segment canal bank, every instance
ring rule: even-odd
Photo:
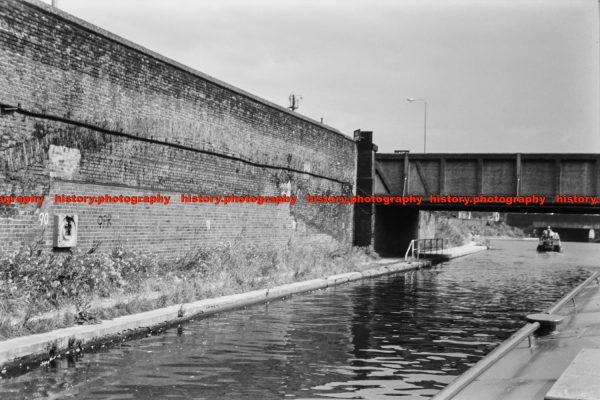
[[[434,250],[430,251],[424,251],[420,252],[420,255],[426,258],[431,259],[433,263],[448,261],[457,258],[465,256],[483,251],[488,250],[488,246],[480,244],[476,242],[471,242],[464,245],[442,249],[438,251]]]
[[[462,246],[445,249],[444,254],[449,259],[453,259],[465,256],[479,252],[487,250],[489,246],[482,245],[475,242],[471,242]]]
[[[380,258],[368,248],[350,247],[325,236],[315,238],[307,236],[288,241],[283,247],[277,244],[267,247],[251,242],[244,243],[226,242],[212,248],[199,244],[196,250],[174,260],[161,259],[150,254],[128,251],[120,246],[106,252],[86,252],[77,250],[64,253],[46,253],[35,247],[24,247],[13,253],[0,253],[0,341],[69,327],[78,324],[88,324],[123,316],[205,299],[247,292],[296,282],[363,270]]]
[[[193,302],[176,305],[101,321],[97,324],[72,326],[43,333],[18,337],[0,342],[0,368],[10,368],[29,363],[48,360],[71,351],[80,351],[98,343],[117,339],[124,340],[186,321],[195,317],[200,317],[279,299],[292,295],[325,288],[349,282],[428,267],[434,264],[486,250],[486,246],[477,245],[475,242],[462,246],[445,249],[443,259],[405,261],[398,259],[383,259],[373,262],[371,267],[364,271],[339,274],[323,278],[297,282],[243,293],[200,300]]]
[[[24,364],[56,358],[57,356],[71,352],[77,352],[103,342],[117,339],[124,340],[168,326],[174,325],[196,317],[203,317],[222,312],[271,301],[297,294],[326,288],[363,279],[411,271],[431,266],[431,262],[425,260],[409,261],[394,259],[383,259],[373,263],[370,269],[359,272],[353,272],[335,275],[324,278],[292,283],[269,288],[177,305],[102,321],[98,324],[73,326],[45,333],[20,337],[0,342],[0,369],[14,368]]]
[[[0,396],[2,400],[51,397],[55,399],[81,398],[96,400],[111,398],[178,398],[269,399],[293,397],[300,399],[327,398],[354,398],[375,399],[394,396],[415,400],[432,396],[522,327],[522,314],[545,310],[586,278],[590,273],[578,266],[596,262],[595,245],[573,243],[565,254],[538,254],[529,242],[492,242],[492,249],[452,261],[443,266],[361,280],[280,300],[201,318],[163,330],[160,334],[147,335],[59,358],[49,363],[30,365],[31,370],[0,375]]]
[[[555,332],[544,332],[544,326],[529,323],[432,398],[438,400],[479,400],[484,392],[488,400],[519,400],[523,399],[540,400],[590,400],[600,398],[600,359],[594,351],[600,351],[600,271],[596,270],[587,280],[545,312],[549,315],[563,317]]]

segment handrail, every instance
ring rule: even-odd
[[[411,253],[411,257],[415,258],[415,251],[418,259],[423,252],[428,250],[433,252],[433,254],[443,254],[447,238],[429,238],[427,239],[413,239],[410,243],[405,254],[405,261],[408,260],[408,254]]]
[[[536,331],[540,326],[540,322],[535,322],[527,324],[482,359],[453,381],[441,391],[436,394],[431,400],[442,400],[451,399],[492,365],[511,350]]]
[[[600,275],[600,271],[597,271],[566,295],[558,302],[553,306],[546,311],[546,313],[551,314],[557,311],[561,308],[568,302],[574,298],[579,292],[593,280],[598,279]]]
[[[414,257],[414,247],[415,239],[411,240],[410,244],[405,254],[405,261],[409,260],[408,259],[408,254],[411,250],[412,249],[411,257],[415,258]]]
[[[487,355],[435,395],[431,400],[447,400],[451,399],[501,358],[520,343],[526,338],[531,336],[540,326],[539,322],[536,322],[527,324]],[[547,315],[555,312],[571,300],[593,280],[598,279],[600,275],[600,271],[594,273],[546,311]]]

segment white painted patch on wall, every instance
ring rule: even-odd
[[[71,179],[79,166],[81,158],[81,154],[79,150],[62,146],[50,145],[49,152],[49,169],[50,177],[54,177]]]

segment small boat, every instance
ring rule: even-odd
[[[537,252],[562,252],[562,244],[557,234],[555,237],[540,237],[537,247]]]

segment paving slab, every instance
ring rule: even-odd
[[[582,349],[568,367],[553,385],[546,395],[545,400],[598,400],[600,392],[600,349]]]

